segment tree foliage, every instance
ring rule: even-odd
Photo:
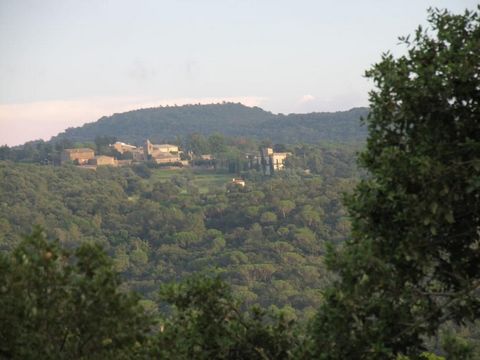
[[[197,275],[178,283],[161,285],[160,296],[166,307],[160,315],[154,303],[145,300],[139,301],[137,296],[121,291],[119,279],[108,256],[97,245],[83,244],[74,251],[67,251],[56,241],[48,241],[39,227],[32,234],[24,238],[12,253],[0,256],[0,357],[11,359],[249,359],[291,359],[299,344],[298,329],[292,315],[274,308],[267,310],[254,307],[246,311],[232,293],[230,287],[217,276]]]
[[[172,306],[173,312],[162,320],[161,330],[156,337],[152,351],[155,357],[165,359],[263,359],[288,359],[292,358],[294,350],[298,345],[298,339],[296,331],[295,322],[284,313],[272,310],[267,311],[255,306],[245,313],[242,309],[239,302],[232,295],[230,287],[218,278],[200,275],[192,277],[178,284],[165,285],[161,290],[161,298]]]
[[[96,245],[86,243],[71,252],[61,248],[57,242],[47,241],[42,231],[38,229],[24,239],[10,256],[0,254],[0,354],[2,358],[23,359],[131,359],[137,356],[151,325],[134,295],[124,293],[119,290],[119,279],[112,269],[111,261],[105,253]]]
[[[323,141],[337,141],[341,142],[364,141],[366,133],[365,129],[360,127],[358,120],[369,111],[365,108],[355,108],[350,110],[330,113],[320,113],[277,115],[257,107],[250,108],[241,104],[229,103],[219,104],[172,106],[136,110],[104,117],[93,123],[86,124],[81,127],[68,129],[53,139],[54,143],[66,139],[76,142],[92,141],[98,136],[107,137],[115,136],[122,141],[138,144],[142,144],[145,139],[149,138],[153,141],[172,141],[178,136],[186,136],[193,133],[197,135],[209,136],[220,132],[227,136],[242,137],[260,139],[270,139],[275,142],[284,143],[291,143],[305,142],[314,144]],[[201,150],[206,144],[202,142],[196,142],[195,150]],[[221,144],[213,141],[211,145],[221,151]]]
[[[356,172],[354,168],[352,151],[318,147],[317,151],[327,158],[332,169],[341,165],[352,169],[338,177],[334,172],[306,174],[300,169],[291,168],[272,177],[263,177],[254,170],[243,174],[247,183],[246,188],[226,187],[233,175],[208,170],[196,172],[186,170],[171,171],[141,166],[117,168],[100,167],[95,171],[87,171],[70,166],[46,166],[0,162],[0,249],[12,250],[21,239],[20,234],[29,232],[33,223],[42,225],[50,238],[58,238],[63,247],[72,248],[85,241],[98,242],[112,256],[126,286],[154,301],[158,283],[175,281],[195,272],[212,268],[220,269],[225,280],[247,297],[248,306],[256,303],[264,306],[292,307],[301,315],[314,310],[319,304],[321,297],[317,291],[329,280],[321,265],[326,243],[339,242],[348,235],[348,227],[340,225],[345,222],[345,211],[339,200],[342,192],[353,188]],[[277,279],[289,283],[290,290],[286,293],[270,285]],[[313,291],[306,299],[301,296],[306,285]],[[306,272],[317,276],[303,276]]]
[[[480,317],[479,285],[480,286],[480,21],[478,11],[457,15],[438,10],[431,10],[429,18],[431,29],[427,31],[419,28],[412,40],[404,38],[409,53],[396,59],[388,53],[367,74],[377,87],[370,94],[371,111],[367,119],[369,133],[366,150],[361,154],[360,162],[371,175],[360,183],[348,203],[352,224],[352,237],[340,252],[329,258],[330,267],[338,272],[340,279],[325,295],[326,300],[316,320],[316,353],[320,358],[331,359],[347,358],[382,359],[394,358],[399,354],[418,356],[424,347],[425,336],[434,335],[447,319],[459,324]]]
[[[351,162],[351,149],[309,145],[285,146],[275,144],[276,149],[292,151],[285,171],[267,179],[253,169],[242,173],[248,185],[225,187],[225,179],[197,187],[209,175],[183,171],[174,176],[149,165],[119,169],[99,168],[93,173],[67,166],[60,168],[0,161],[0,281],[0,356],[7,358],[28,358],[303,359],[442,359],[475,359],[478,355],[478,327],[474,325],[480,314],[480,18],[478,11],[457,15],[440,10],[430,11],[431,30],[418,29],[413,39],[403,38],[408,53],[396,59],[388,53],[366,75],[375,81],[367,123],[370,136],[359,160],[367,172],[347,201],[353,236],[345,241],[350,225],[339,199],[341,193],[354,187],[359,176]],[[258,129],[257,116],[263,115],[261,108],[247,109],[238,104],[179,108],[190,115],[172,125],[182,127],[199,114],[204,121],[186,141],[195,155],[213,152],[237,172],[244,170],[246,159],[240,155],[255,142],[205,135],[225,113],[209,122],[210,111],[245,111],[245,122]],[[159,126],[158,115],[176,119],[178,107],[115,115],[123,130],[139,137]],[[2,158],[51,163],[47,155],[71,145],[70,139],[56,144],[38,142],[18,149],[0,148]],[[269,114],[260,127],[278,126],[277,136],[289,137],[291,116]],[[112,118],[67,133],[77,136],[105,135],[112,126]],[[320,308],[307,332],[299,332],[292,318],[311,315],[315,308]],[[120,290],[119,278],[112,269],[117,269],[127,282],[124,287],[137,290],[148,298],[139,303],[138,298]],[[59,241],[49,242],[39,229],[22,241],[17,234],[28,231],[32,223],[43,224],[49,236]],[[301,134],[311,131],[318,119],[296,118]],[[213,267],[232,287],[215,277],[187,277]],[[162,286],[160,307],[154,301],[160,284],[186,278],[183,282]],[[95,147],[106,150],[107,137],[97,137]],[[325,257],[325,249],[341,242],[345,244]],[[225,123],[238,130],[235,116]],[[101,243],[113,258],[113,262],[99,249]],[[334,277],[323,268],[324,261],[336,273]],[[151,318],[159,317],[158,327],[152,327]],[[143,128],[135,121],[145,115]]]

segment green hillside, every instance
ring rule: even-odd
[[[141,165],[129,167],[99,167],[96,172],[71,166],[49,166],[0,161],[0,252],[12,250],[35,224],[41,225],[49,237],[58,239],[65,248],[76,248],[80,243],[91,242],[101,245],[111,256],[127,287],[137,291],[150,300],[156,300],[158,285],[178,280],[200,271],[219,271],[238,296],[249,304],[274,305],[306,318],[318,307],[321,296],[319,290],[330,280],[324,269],[323,260],[327,244],[341,243],[348,234],[349,224],[340,199],[343,193],[352,189],[359,177],[354,163],[353,150],[346,146],[341,149],[317,148],[310,146],[305,162],[311,165],[309,175],[305,171],[303,148],[296,149],[286,171],[265,178],[254,170],[241,173],[246,181],[245,188],[228,184],[238,175],[211,170],[190,169],[168,170]]]
[[[248,107],[240,104],[230,103],[205,105],[190,105],[170,107],[162,107],[136,110],[104,117],[95,122],[86,124],[80,127],[67,129],[52,140],[67,139],[82,142],[94,140],[98,136],[113,136],[125,142],[140,144],[147,138],[157,142],[172,141],[178,136],[183,136],[193,133],[208,135],[215,133],[221,133],[228,136],[268,139],[281,143],[315,143],[321,141],[343,142],[362,141],[366,134],[366,129],[361,127],[359,119],[367,114],[367,108],[357,108],[342,112],[278,115],[263,110],[257,107]]]

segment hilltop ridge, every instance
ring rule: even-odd
[[[91,141],[98,136],[114,136],[120,140],[131,143],[138,144],[148,137],[153,141],[161,142],[174,140],[176,136],[182,136],[193,133],[208,135],[219,133],[229,136],[249,137],[259,139],[269,139],[275,142],[284,143],[315,143],[321,141],[343,142],[362,141],[366,135],[366,129],[360,125],[360,118],[367,116],[368,108],[356,108],[346,111],[299,114],[274,114],[257,107],[250,107],[237,103],[223,103],[220,104],[171,106],[141,109],[105,116],[94,122],[86,124],[80,127],[70,128],[52,138],[53,141],[64,139],[82,142]]]

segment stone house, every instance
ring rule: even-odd
[[[167,144],[153,144],[147,139],[143,147],[145,159],[151,159],[158,164],[172,163],[176,163],[181,161],[179,148],[175,145]]]
[[[286,152],[282,152],[280,153],[273,153],[271,157],[271,161],[273,168],[274,171],[280,170],[284,170],[285,160],[291,154]]]
[[[61,155],[61,163],[64,164],[69,162],[73,162],[75,164],[80,165],[84,165],[88,163],[92,159],[95,157],[94,150],[87,148],[78,148],[76,149],[64,149]]]
[[[152,159],[155,163],[159,164],[172,163],[177,163],[181,161],[179,154],[161,153],[159,153],[154,156],[152,156]]]
[[[285,161],[287,157],[291,155],[291,153],[285,152],[274,152],[272,148],[262,148],[260,152],[260,156],[258,159],[259,163],[265,175],[271,175],[275,171],[283,170],[285,166]]]
[[[122,154],[126,152],[134,152],[137,148],[136,146],[117,141],[114,144],[110,145],[111,147],[117,151]]]
[[[144,150],[143,147],[139,147],[121,142],[116,142],[110,146],[121,154],[130,153],[132,154],[132,159],[135,161],[143,161],[146,159],[144,154]]]
[[[152,144],[148,139],[145,141],[144,148],[143,146],[145,156],[147,159],[151,157],[152,158],[160,157],[166,154],[179,154],[179,150],[178,146],[169,144]]]
[[[117,163],[116,159],[110,156],[98,155],[100,156],[96,156],[88,162],[90,165],[103,166],[115,166],[118,164]]]

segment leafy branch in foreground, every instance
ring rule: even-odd
[[[480,24],[479,13],[466,11],[464,15],[455,15],[445,11],[431,10],[429,19],[434,35],[419,28],[413,40],[404,39],[408,47],[408,54],[397,59],[388,53],[367,74],[377,88],[370,93],[371,111],[367,119],[369,133],[366,150],[361,154],[360,163],[370,172],[370,177],[360,183],[348,203],[352,224],[352,237],[338,254],[330,254],[329,266],[341,276],[336,285],[325,293],[325,302],[316,319],[314,338],[314,354],[323,359],[357,358],[364,359],[392,359],[400,355],[418,357],[424,348],[425,337],[434,335],[446,320],[459,324],[477,319],[480,315],[479,283],[480,279]]]
[[[178,284],[172,284],[164,286],[161,291],[162,299],[172,305],[172,313],[162,321],[162,331],[158,334],[155,345],[152,347],[154,356],[165,359],[257,359],[261,360],[272,359],[291,359],[300,342],[294,321],[287,318],[284,313],[264,310],[257,307],[252,308],[247,312],[243,312],[240,308],[240,303],[234,299],[229,287],[217,277],[199,276],[194,276]]]
[[[41,229],[37,228],[31,235],[26,237],[11,255],[0,254],[0,346],[0,357],[18,359],[83,359],[131,359],[136,357],[150,330],[151,325],[135,295],[122,293],[119,289],[120,281],[113,269],[111,261],[98,245],[84,243],[72,253],[60,248],[58,242],[47,241]]]

